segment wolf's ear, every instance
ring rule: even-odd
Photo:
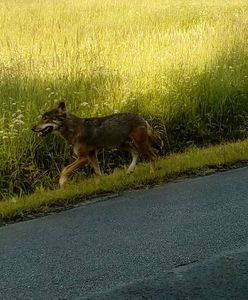
[[[58,108],[60,113],[65,112],[66,108],[65,103],[64,102],[60,102],[58,105]]]

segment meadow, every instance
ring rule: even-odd
[[[52,136],[40,139],[33,134],[30,129],[44,111],[48,110],[61,100],[66,102],[68,110],[83,117],[99,116],[117,112],[130,111],[138,113],[146,118],[160,135],[157,147],[158,156],[191,148],[247,138],[248,111],[248,0],[208,0],[204,1],[178,0],[120,0],[2,0],[0,4],[0,102],[1,106],[0,123],[0,200],[17,196],[21,196],[34,191],[56,187],[60,168],[73,160],[70,149],[58,137]],[[101,166],[107,173],[126,162],[126,157],[120,156],[118,151],[100,153]],[[87,168],[77,176],[85,177],[90,172]]]

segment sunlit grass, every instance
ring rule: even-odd
[[[1,106],[0,125],[0,198],[22,195],[40,187],[51,188],[56,186],[59,169],[72,160],[70,151],[57,139],[52,138],[41,141],[31,134],[30,127],[40,114],[61,100],[66,100],[68,109],[79,115],[86,116],[102,115],[120,111],[134,111],[144,116],[160,131],[164,146],[160,154],[181,150],[193,145],[203,145],[246,137],[248,109],[248,30],[248,5],[246,0],[169,1],[127,0],[120,1],[106,0],[74,0],[70,1],[60,0],[3,0],[0,4],[0,99]],[[113,158],[116,166],[119,161],[118,157]]]

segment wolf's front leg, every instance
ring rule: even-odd
[[[78,159],[71,164],[67,166],[62,170],[61,175],[59,180],[59,184],[60,188],[63,188],[66,182],[73,171],[75,171],[78,167],[82,167],[84,165],[88,162],[88,158],[86,157],[79,157]]]

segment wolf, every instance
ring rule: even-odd
[[[152,137],[152,130],[148,122],[141,117],[133,113],[118,113],[102,117],[82,118],[70,113],[66,111],[66,106],[64,102],[60,102],[58,106],[43,114],[40,121],[31,129],[41,138],[52,132],[58,132],[72,147],[73,151],[77,158],[74,162],[64,168],[61,173],[59,181],[60,188],[63,188],[69,177],[76,169],[90,163],[95,173],[97,179],[99,180],[101,173],[97,156],[98,150],[110,148],[117,148],[129,151],[132,156],[132,161],[127,170],[127,175],[133,172],[140,154],[144,154],[149,158],[150,164],[150,171],[152,174],[155,170],[155,163],[156,157],[151,145]]]

